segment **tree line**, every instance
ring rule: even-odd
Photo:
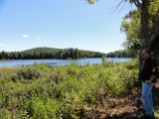
[[[136,52],[133,51],[128,49],[124,49],[126,50],[120,50],[108,53],[107,52],[107,57],[113,57],[124,58],[122,57],[127,58],[132,58],[136,57]]]
[[[104,53],[89,51],[80,50],[76,48],[74,50],[73,48],[63,49],[46,48],[35,48],[33,49],[27,50],[19,52],[6,52],[4,51],[0,52],[0,59],[5,59],[3,60],[8,59],[54,59],[52,58],[57,59],[73,59],[86,58],[101,57],[105,54]]]
[[[87,58],[104,57],[102,56],[113,57],[135,57],[135,53],[129,50],[120,50],[108,53],[107,54],[103,53],[90,51],[80,50],[76,48],[74,50],[73,48],[63,49],[46,48],[36,48],[32,49],[19,52],[6,52],[4,51],[0,52],[0,59],[6,60],[11,59],[74,59]]]

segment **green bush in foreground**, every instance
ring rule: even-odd
[[[64,118],[66,119],[91,118],[91,109],[95,108],[99,106],[106,106],[105,98],[113,97],[116,98],[123,97],[129,94],[134,87],[137,80],[137,69],[138,67],[136,62],[129,62],[125,63],[105,63],[102,65],[90,65],[80,66],[73,64],[68,66],[54,67],[49,67],[43,63],[42,65],[36,64],[32,66],[23,66],[20,68],[0,68],[0,107],[1,105],[0,114],[0,118],[5,119],[60,119]]]

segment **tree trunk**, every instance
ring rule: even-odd
[[[143,0],[141,7],[141,49],[150,48],[149,43],[149,31],[148,22],[149,18],[148,7],[149,3],[148,0]]]
[[[150,35],[149,34],[149,28],[148,23],[149,17],[148,8],[149,4],[149,0],[142,0],[141,9],[141,32],[140,30],[141,34],[140,32],[141,37],[140,35],[141,39],[141,44],[140,53],[141,53],[142,50],[146,48],[148,48],[148,50],[151,46],[149,42]],[[142,59],[141,61],[141,55],[140,55],[139,60],[139,71],[141,71],[142,61],[141,63]]]

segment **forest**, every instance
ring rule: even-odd
[[[4,51],[0,52],[0,59],[73,59],[86,58],[90,57],[88,58],[97,57],[101,57],[105,54],[103,53],[90,51],[78,50],[77,48],[73,49],[74,48],[62,49],[52,48],[42,47],[38,47],[40,48],[35,48],[27,50],[26,50],[19,52],[6,52]]]
[[[135,52],[131,49],[125,49],[123,50],[119,50],[112,52],[107,53],[106,57],[107,56],[108,57],[114,58],[112,57],[123,58],[133,58],[137,57],[137,53]]]
[[[106,57],[135,57],[135,53],[134,55],[133,52],[132,52],[128,50],[122,50],[109,53],[103,53],[91,51],[82,50],[76,49],[78,48],[72,49],[74,48],[62,49],[50,48],[44,47],[42,48],[38,47],[40,48],[35,48],[19,52],[6,52],[4,51],[0,52],[0,58],[1,60],[16,59],[72,59],[89,58],[96,58],[105,56]]]

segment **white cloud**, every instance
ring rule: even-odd
[[[29,35],[25,34],[21,34],[21,37],[27,39],[25,38],[29,38]]]
[[[0,47],[2,47],[2,44],[0,44]]]

